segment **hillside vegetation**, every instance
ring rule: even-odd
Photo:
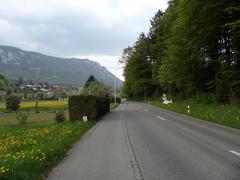
[[[106,86],[113,87],[113,81],[115,78],[118,89],[122,85],[122,81],[116,77],[104,67],[98,63],[87,59],[67,58],[60,58],[46,55],[35,52],[25,51],[18,48],[8,46],[4,46],[0,45],[0,70],[1,74],[5,75],[8,79],[15,80],[19,77],[22,77],[25,81],[28,80],[47,82],[51,84],[55,84],[57,83],[62,84],[75,85],[79,85],[83,86],[85,82],[90,75],[94,75],[99,81],[104,83]],[[1,87],[1,81],[0,84]]]
[[[207,94],[215,101],[221,103],[239,103],[240,95],[240,1],[230,0],[170,0],[168,9],[164,13],[159,10],[151,20],[151,26],[147,34],[142,33],[133,46],[129,47],[124,50],[121,62],[125,65],[124,73],[125,77],[124,92],[128,97],[136,99],[143,97],[159,96],[165,93],[172,97],[188,98],[193,96],[197,98],[203,93]]]

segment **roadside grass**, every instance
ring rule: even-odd
[[[36,113],[34,108],[35,106],[35,102],[22,102],[20,110],[18,112],[29,115],[25,125],[19,125],[19,123],[16,119],[17,112],[6,111],[4,102],[0,104],[0,179],[3,180],[7,179],[16,180],[36,180],[45,178],[45,174],[65,156],[66,152],[71,146],[75,142],[80,138],[80,136],[96,123],[92,121],[86,122],[79,121],[69,122],[68,117],[68,101],[39,101],[39,108],[40,112]],[[54,122],[55,112],[59,110],[65,110],[67,117],[67,121],[61,124]],[[112,103],[110,105],[111,110],[119,106]]]
[[[115,106],[115,103],[110,103],[110,110],[114,110],[117,106],[118,108],[119,103],[118,102]]]
[[[70,146],[87,130],[94,125],[94,122],[83,122],[78,121],[74,122],[67,122],[60,124],[50,125],[44,126],[26,127],[0,127],[0,179],[2,180],[6,179],[17,180],[33,180],[44,179],[44,173],[62,159]]]
[[[240,107],[235,105],[230,105],[208,104],[198,103],[194,100],[190,99],[189,100],[179,101],[173,102],[173,104],[169,106],[162,103],[161,99],[157,100],[155,99],[148,102],[151,104],[161,108],[166,109],[180,113],[188,115],[194,117],[212,122],[223,125],[235,128],[239,128],[240,130]],[[188,114],[187,110],[188,104],[190,107],[190,114]]]
[[[39,101],[38,105],[40,109],[53,109],[64,108],[68,108],[68,101]],[[20,109],[24,110],[29,109],[34,109],[35,107],[35,101],[22,101],[20,105]],[[5,110],[6,108],[5,103],[1,102],[3,103],[0,103],[0,110]]]
[[[35,111],[24,111],[22,110],[18,112],[20,112],[24,114],[28,115],[28,118],[25,125],[29,126],[30,125],[47,125],[55,123],[54,117],[55,119],[55,113],[50,112],[46,111],[42,111],[39,113],[35,113]],[[3,111],[0,111],[0,126],[15,126],[19,125],[19,123],[16,118],[17,114],[17,112],[9,112],[7,113]],[[66,109],[65,113],[68,121],[68,111]],[[22,124],[21,126],[23,126]]]
[[[23,101],[20,105],[20,111],[16,112],[9,111],[5,109],[5,103],[0,103],[0,126],[17,126],[19,123],[16,118],[17,113],[20,112],[24,114],[28,115],[28,118],[25,125],[29,126],[30,125],[47,125],[52,124],[56,121],[54,121],[55,113],[59,110],[64,110],[66,114],[67,120],[68,118],[68,109],[67,111],[68,106],[68,102],[66,101],[39,101],[39,113],[35,113],[35,102],[33,101]]]

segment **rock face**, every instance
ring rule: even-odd
[[[104,67],[99,64],[88,59],[64,58],[59,58],[51,56],[45,55],[35,52],[25,51],[18,48],[0,45],[0,73],[11,79],[16,79],[21,76],[25,80],[35,80],[37,75],[38,80],[51,83],[57,83],[73,85],[83,85],[90,75],[94,75],[98,80],[108,86],[112,86],[115,78],[118,89],[122,85],[122,81],[116,77],[111,73]]]

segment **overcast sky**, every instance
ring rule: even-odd
[[[123,49],[134,43],[141,32],[147,32],[150,25],[149,21],[159,9],[164,11],[167,7],[167,0],[0,0],[0,44],[18,47],[25,50],[29,50],[59,57],[71,57],[88,58],[98,62],[120,78],[123,79],[122,74],[118,60],[121,56]]]

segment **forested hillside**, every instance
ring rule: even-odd
[[[98,63],[88,59],[66,58],[60,58],[46,55],[35,52],[26,51],[18,48],[8,46],[4,46],[0,45],[0,73],[4,75],[9,79],[15,80],[21,77],[25,80],[29,81],[31,80],[36,81],[36,72],[40,81],[47,82],[52,84],[57,83],[71,85],[78,85],[83,86],[85,82],[90,75],[94,75],[99,81],[104,83],[107,87],[113,87],[113,82],[115,78],[117,87],[120,88],[122,84],[122,81],[116,77],[104,67]]]
[[[154,97],[158,97],[165,93],[171,96],[183,98],[207,96],[207,98],[211,98],[219,102],[239,102],[240,96],[240,1],[232,0],[173,0],[169,2],[169,8],[164,12],[158,11],[151,20],[151,26],[147,34],[141,33],[134,45],[125,49],[121,61],[125,66],[124,73],[125,79],[124,92],[129,98]]]

